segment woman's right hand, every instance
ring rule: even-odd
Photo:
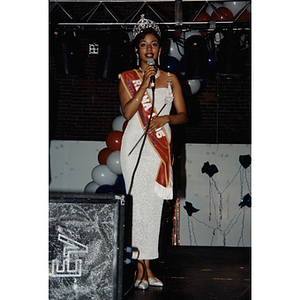
[[[142,86],[144,88],[148,88],[150,84],[150,80],[151,76],[155,76],[157,71],[157,69],[153,66],[147,66],[144,72]]]

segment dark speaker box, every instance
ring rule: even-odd
[[[111,299],[116,300],[122,299],[122,286],[124,255],[125,206],[126,197],[122,195],[102,194],[50,193],[49,204],[49,299],[54,300],[82,300],[86,299],[101,300]]]

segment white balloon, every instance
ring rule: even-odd
[[[111,153],[110,153],[108,157],[107,158],[106,165],[111,172],[118,175],[122,173],[121,165],[120,160],[120,151],[115,151]]]
[[[211,15],[214,11],[212,7],[209,5],[207,5],[206,11],[211,17]],[[222,2],[212,2],[213,5],[217,8],[221,7],[222,6],[223,6]]]
[[[188,30],[190,31],[182,32],[181,37],[185,42],[189,37],[196,35],[197,36],[202,36],[200,32],[201,31],[195,30]]]
[[[123,131],[123,125],[126,120],[121,114],[120,116],[116,117],[113,122],[112,125],[113,132],[114,131]]]
[[[195,94],[199,91],[201,86],[201,82],[200,79],[190,79],[189,81],[188,79],[188,83],[189,85],[191,90],[191,94]]]
[[[243,8],[244,8],[249,1],[230,1],[228,2],[224,2],[223,6],[228,8],[229,9],[230,9],[233,14],[233,16],[237,16],[235,15]]]
[[[116,178],[117,180],[117,175],[111,172],[106,165],[97,165],[92,171],[92,178],[96,184],[97,183],[100,186],[106,184],[110,185],[114,185]]]
[[[89,183],[88,183],[85,188],[84,191],[84,193],[95,193],[97,189],[100,186],[93,181]]]
[[[169,41],[170,39],[170,47],[169,54],[167,55],[172,56],[174,57],[180,61],[182,57],[182,56],[184,53],[184,51],[182,51],[183,47],[179,45],[178,44],[177,42],[173,41],[174,40],[170,38]]]

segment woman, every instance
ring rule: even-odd
[[[163,200],[173,199],[173,181],[170,150],[171,136],[169,124],[175,125],[187,122],[187,114],[184,99],[179,81],[175,75],[159,70],[157,62],[161,51],[160,40],[161,36],[159,28],[155,22],[147,19],[142,15],[141,20],[134,27],[134,43],[139,69],[127,71],[120,74],[119,93],[123,116],[129,121],[123,135],[121,150],[121,165],[126,187],[126,192],[132,195],[133,199],[132,236],[132,247],[138,249],[138,253],[133,255],[138,259],[138,272],[135,287],[139,289],[146,289],[150,286],[163,286],[162,282],[154,275],[150,267],[150,260],[158,258],[158,244]],[[138,142],[148,126],[148,121],[151,116],[146,140]],[[155,89],[150,88],[150,77],[155,76]],[[169,115],[173,101],[177,114]],[[153,59],[157,63],[153,66],[147,64],[149,59]],[[153,94],[154,89],[154,107],[152,112]]]

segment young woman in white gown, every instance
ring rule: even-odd
[[[161,51],[160,40],[161,36],[160,31],[156,23],[147,19],[142,15],[142,19],[137,23],[134,29],[134,44],[139,63],[139,69],[127,71],[119,75],[119,94],[123,116],[129,121],[123,135],[121,150],[121,164],[127,193],[131,194],[133,199],[132,226],[132,247],[139,249],[134,258],[138,259],[138,272],[135,287],[139,289],[146,289],[150,286],[163,286],[162,282],[152,273],[149,260],[158,259],[158,244],[162,209],[164,200],[173,199],[173,178],[170,147],[171,141],[171,133],[169,124],[175,125],[187,122],[187,114],[181,86],[178,79],[175,75],[160,70],[157,62]],[[144,146],[142,139],[134,149],[134,146],[146,130],[151,113],[153,100],[152,90],[150,84],[150,77],[155,75],[155,90],[154,107],[150,124]],[[154,58],[155,66],[148,66],[147,61]],[[172,104],[176,110],[176,114],[170,115]],[[136,171],[134,171],[139,159]],[[140,154],[142,144],[143,148]]]

